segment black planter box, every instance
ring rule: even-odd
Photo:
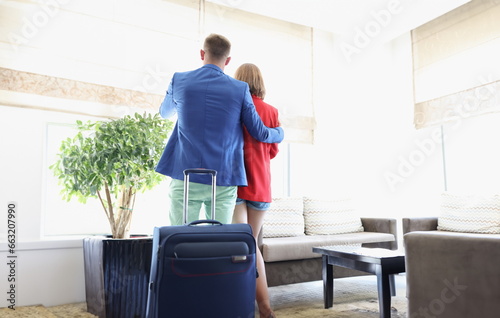
[[[152,251],[152,237],[142,237],[127,239],[116,239],[101,237],[84,238],[83,244],[87,311],[101,318],[140,318],[145,317],[147,301]]]

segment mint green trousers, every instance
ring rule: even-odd
[[[211,219],[211,193],[212,185],[189,182],[188,223],[202,218]],[[237,195],[237,186],[216,186],[216,200],[215,219],[220,222],[226,224],[232,223],[232,218],[235,206]],[[170,225],[183,225],[184,180],[171,179],[169,195],[170,199]],[[204,217],[200,216],[201,207],[204,206]]]

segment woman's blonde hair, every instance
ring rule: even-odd
[[[250,93],[262,99],[264,99],[266,92],[262,75],[259,68],[255,65],[250,63],[245,63],[238,67],[235,73],[234,78],[241,81],[248,83],[250,89]]]

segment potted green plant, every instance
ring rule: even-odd
[[[173,127],[173,123],[157,115],[137,114],[113,120],[86,122],[76,121],[77,132],[75,136],[62,141],[57,161],[50,166],[62,187],[63,198],[69,200],[75,196],[82,204],[91,198],[99,198],[110,225],[111,238],[101,237],[86,237],[83,242],[87,310],[99,317],[142,317],[145,311],[151,256],[152,241],[150,237],[145,239],[131,239],[129,234],[136,194],[152,188],[161,182],[163,176],[155,172],[155,166],[159,160],[167,138]]]
[[[98,198],[109,222],[113,238],[128,238],[133,211],[136,193],[151,189],[162,181],[163,176],[155,172],[155,166],[161,156],[167,137],[173,126],[172,122],[161,118],[158,114],[153,115],[149,114],[141,115],[137,113],[133,116],[126,116],[122,118],[108,121],[76,122],[78,133],[72,138],[68,138],[62,142],[57,161],[50,167],[62,186],[62,194],[64,199],[69,200],[74,197],[84,204],[89,198]]]

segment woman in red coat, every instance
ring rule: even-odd
[[[251,225],[255,239],[259,236],[259,232],[263,223],[265,212],[269,209],[271,201],[271,183],[270,160],[276,156],[278,152],[278,145],[260,142],[253,138],[244,127],[244,159],[248,185],[247,187],[238,187],[238,197],[233,217],[233,223],[247,223]],[[240,66],[235,73],[234,78],[248,83],[254,104],[257,112],[265,125],[271,128],[279,127],[278,114],[278,110],[272,106],[264,102],[265,90],[262,74],[257,66],[248,63]],[[264,261],[260,251],[257,247],[256,255],[257,259],[257,268],[259,275],[256,284],[256,300],[258,305],[260,317],[270,318],[275,317],[270,304]]]

